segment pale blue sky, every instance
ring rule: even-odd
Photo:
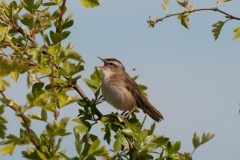
[[[215,159],[222,160],[230,159],[235,160],[240,159],[240,151],[239,147],[240,141],[240,117],[239,113],[240,93],[240,67],[239,40],[233,41],[233,30],[240,26],[238,21],[231,20],[224,26],[219,39],[215,41],[212,32],[212,24],[220,20],[225,21],[224,15],[210,11],[194,13],[190,16],[190,30],[185,29],[180,23],[177,17],[171,17],[156,25],[154,29],[149,29],[147,24],[148,16],[154,18],[164,16],[165,13],[161,5],[163,0],[142,1],[137,0],[125,1],[100,1],[101,6],[93,9],[87,9],[82,7],[78,0],[67,0],[68,11],[74,12],[74,25],[71,29],[71,35],[65,42],[75,42],[75,49],[81,54],[86,62],[83,77],[89,77],[95,66],[103,64],[96,56],[104,58],[117,58],[124,64],[127,71],[131,76],[139,75],[138,83],[147,85],[149,88],[147,91],[150,102],[158,108],[164,116],[165,120],[157,124],[156,134],[163,134],[171,139],[172,141],[181,140],[182,143],[181,152],[191,152],[193,148],[191,143],[193,134],[195,131],[201,135],[204,132],[210,132],[215,134],[215,137],[209,142],[197,149],[193,157],[194,160],[211,160]],[[26,83],[26,75],[22,75],[19,80],[19,83],[13,83],[11,87],[6,93],[6,97],[13,97],[16,102],[20,104],[26,104],[25,93],[29,92]],[[218,8],[238,17],[239,11],[240,1],[234,0],[221,5]],[[8,125],[9,133],[19,133],[18,125],[18,121],[12,110],[6,109],[5,117],[13,117]],[[60,112],[60,117],[69,116],[74,119],[77,115],[79,105],[75,104],[64,108]],[[209,8],[216,4],[216,0],[190,0],[189,4],[195,5],[198,8]],[[69,148],[67,154],[71,156],[76,155],[75,148],[70,148],[74,143],[73,135],[63,139],[63,148]],[[183,11],[183,8],[177,5],[176,1],[170,0],[169,9],[169,13],[173,13]],[[117,111],[105,102],[97,107],[105,114]],[[39,135],[46,124],[34,122],[32,127]],[[93,95],[81,79],[77,82],[91,99]],[[18,147],[13,157],[7,156],[0,159],[17,159],[20,155],[20,151],[21,147]],[[99,126],[93,129],[93,134],[98,134],[100,139],[104,136],[99,134]],[[145,127],[148,127],[153,121],[148,116]],[[69,131],[76,124],[69,122]],[[38,109],[31,111],[35,113],[40,110]],[[145,114],[137,114],[143,117]],[[137,70],[132,71],[133,67]]]

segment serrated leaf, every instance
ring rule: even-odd
[[[90,155],[98,149],[100,144],[100,140],[95,140],[97,141],[94,141],[88,151],[89,156]]]
[[[233,40],[238,39],[236,38],[240,38],[240,27],[239,27],[234,30],[235,34],[233,38]]]
[[[87,84],[89,88],[95,92],[97,90],[98,86],[97,82],[95,82],[86,78],[83,79],[86,84]]]
[[[214,134],[208,133],[207,134],[207,135],[204,133],[203,132],[201,144],[203,144],[210,140],[214,137]]]
[[[176,153],[178,150],[179,152],[179,150],[181,147],[181,142],[180,141],[176,141],[173,146],[172,149],[172,153]]]
[[[217,0],[217,5],[221,4],[221,3],[230,1],[232,0]]]
[[[15,145],[14,142],[13,142],[8,145],[3,146],[5,147],[0,148],[0,153],[1,151],[3,156],[7,154],[12,155],[15,149]]]
[[[183,0],[185,1],[181,2],[177,0],[177,2],[180,6],[185,7],[187,7],[188,3],[188,0]]]
[[[212,31],[214,34],[215,40],[217,40],[220,34],[221,30],[223,26],[227,21],[224,22],[220,21],[219,21],[211,26],[215,27],[214,28]]]
[[[187,15],[189,14],[183,14],[185,15],[181,14],[178,16],[178,18],[181,22],[181,23],[185,28],[189,29],[189,19]]]
[[[162,5],[166,13],[168,13],[167,9],[168,9],[169,0],[164,0],[164,3]]]
[[[83,6],[87,8],[89,7],[93,8],[99,6],[100,5],[98,1],[99,0],[80,0]]]

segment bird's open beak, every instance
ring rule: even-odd
[[[97,57],[104,62],[104,65],[102,66],[95,66],[98,68],[104,68],[107,64],[106,60],[103,59],[103,58]]]

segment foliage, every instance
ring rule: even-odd
[[[164,0],[163,4],[162,5],[167,15],[164,17],[153,19],[150,16],[148,21],[149,25],[149,28],[154,28],[155,24],[156,24],[161,21],[172,16],[178,16],[178,18],[183,26],[188,29],[189,29],[189,15],[195,12],[207,10],[218,12],[225,15],[226,20],[223,22],[224,21],[220,21],[212,25],[212,27],[214,27],[212,31],[214,36],[215,40],[217,40],[220,34],[222,28],[225,23],[232,19],[236,20],[240,20],[240,18],[234,16],[225,12],[224,12],[217,7],[221,4],[221,3],[230,1],[232,0],[217,0],[217,4],[211,8],[206,8],[196,9],[196,7],[192,5],[188,5],[189,1],[190,0],[183,0],[182,2],[178,0],[177,1],[178,4],[185,9],[183,12],[173,14],[169,14],[168,12],[168,8],[169,0]],[[234,30],[235,34],[233,38],[234,39],[240,38],[240,32],[239,27]]]
[[[26,150],[22,150],[22,157],[29,159],[39,159],[48,160],[63,159],[72,160],[77,159],[92,160],[101,157],[107,159],[153,159],[154,156],[159,160],[183,159],[190,160],[192,156],[189,152],[180,153],[181,143],[180,141],[173,142],[168,138],[162,135],[154,135],[155,123],[148,129],[143,129],[145,119],[141,123],[136,116],[137,110],[133,113],[129,119],[123,119],[115,114],[102,115],[96,106],[105,100],[100,94],[101,80],[101,72],[95,69],[89,79],[85,78],[83,79],[88,87],[92,90],[95,96],[90,100],[81,89],[77,82],[81,77],[81,72],[84,71],[84,61],[79,53],[73,50],[74,44],[70,43],[65,46],[62,43],[71,33],[69,29],[75,23],[72,19],[72,13],[69,13],[65,19],[63,15],[67,13],[66,0],[51,0],[47,2],[40,0],[21,0],[19,5],[15,0],[8,4],[5,0],[0,5],[0,39],[1,43],[0,56],[0,91],[1,95],[0,116],[0,133],[1,143],[0,151],[4,155],[8,154],[12,155],[17,146],[26,146]],[[10,76],[13,80],[17,82],[20,76],[27,76],[27,86],[32,91],[26,95],[27,104],[23,105],[18,104],[13,100],[8,98],[4,92],[10,85],[3,77]],[[60,120],[58,118],[61,109],[72,103],[78,103],[80,107],[78,117],[71,120],[77,123],[72,132],[67,131],[66,127],[70,118],[66,116]],[[6,135],[7,126],[6,128],[7,119],[3,117],[5,107],[10,107],[19,120],[22,127],[18,135],[12,134]],[[75,147],[78,155],[70,158],[67,154],[67,148],[61,149],[62,138],[74,133],[75,139]],[[194,133],[193,142],[194,151],[201,145],[213,138],[214,134],[203,134],[201,142],[197,133]],[[31,129],[31,124],[32,120],[36,120],[40,123],[45,123],[42,133],[38,134]],[[103,125],[101,131],[104,132],[104,137],[99,137],[91,132],[95,124]],[[100,5],[97,0],[81,0],[83,7],[95,7]],[[188,15],[185,13],[179,16],[179,18],[184,26],[188,29]],[[192,12],[195,8],[187,5],[187,1],[177,3],[186,8],[186,12]],[[26,113],[35,107],[41,107],[41,113],[32,113],[26,116]],[[106,149],[107,147],[103,145],[101,139],[109,144],[113,148],[112,152]],[[142,92],[147,96],[145,91],[147,87],[143,85],[138,85]],[[78,95],[72,97],[67,93],[74,89]],[[165,0],[163,6],[167,13],[168,0]],[[40,44],[35,37],[42,37],[44,41]],[[54,116],[49,120],[48,113],[53,113]],[[224,1],[218,1],[219,4]],[[238,39],[238,30],[236,31]],[[136,80],[137,76],[132,78]]]

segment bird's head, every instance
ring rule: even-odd
[[[105,59],[98,57],[100,59],[104,62],[104,65],[102,66],[98,66],[98,68],[101,68],[104,74],[119,73],[125,72],[125,69],[121,62],[118,60],[113,58],[109,58]]]

